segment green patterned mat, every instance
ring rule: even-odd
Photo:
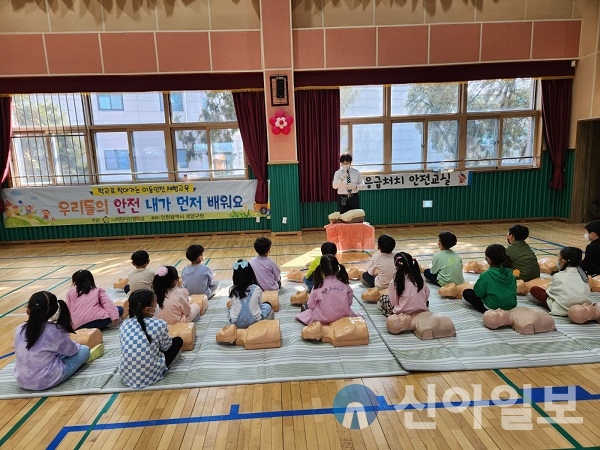
[[[351,347],[335,347],[325,343],[304,341],[301,337],[302,324],[294,319],[300,308],[289,305],[289,298],[302,284],[285,282],[280,292],[280,311],[274,315],[280,322],[282,337],[282,348],[250,350],[234,345],[218,344],[215,339],[216,333],[227,323],[226,306],[228,289],[222,288],[217,297],[210,300],[207,312],[197,323],[197,339],[193,351],[183,353],[180,361],[166,373],[164,378],[145,390],[189,388],[219,385],[233,385],[272,382],[404,375],[408,373],[392,356],[375,328],[370,327],[370,345]],[[0,371],[0,399],[30,397],[91,394],[134,391],[123,384],[116,370],[120,356],[118,329],[104,331],[105,356],[83,367],[71,378],[57,387],[41,392],[31,392],[20,389],[16,384],[12,374],[14,362],[10,363]],[[355,301],[354,310],[366,317],[366,312],[359,303]]]
[[[407,371],[445,371],[491,369],[594,363],[600,362],[600,324],[596,323],[581,325],[572,324],[567,318],[554,317],[557,330],[552,332],[530,335],[519,334],[510,327],[505,327],[495,330],[489,330],[483,325],[482,314],[472,308],[463,299],[451,299],[441,298],[438,294],[438,288],[430,284],[430,311],[450,317],[455,325],[458,336],[425,341],[418,339],[411,331],[395,335],[388,333],[385,324],[386,319],[378,310],[376,305],[364,302],[359,298],[366,288],[357,284],[354,288],[355,296],[367,311],[371,321],[394,356]],[[518,296],[519,306],[543,309],[532,303],[524,296]],[[464,274],[467,281],[477,279],[476,275]]]
[[[183,353],[181,360],[165,374],[163,379],[145,390],[173,389],[272,382],[407,375],[411,371],[451,371],[563,365],[600,362],[600,323],[574,325],[565,318],[555,317],[557,331],[534,335],[521,335],[508,327],[496,330],[489,330],[483,326],[481,314],[472,309],[462,300],[440,298],[435,287],[431,286],[430,310],[451,317],[457,331],[457,337],[422,341],[409,331],[394,336],[386,331],[385,318],[377,309],[376,305],[363,302],[359,297],[366,288],[359,283],[353,283],[355,298],[353,309],[364,316],[369,327],[370,343],[366,346],[336,348],[328,344],[304,341],[301,337],[302,324],[294,319],[300,308],[289,305],[289,298],[302,284],[286,282],[280,292],[281,309],[275,316],[280,321],[282,336],[282,348],[255,350],[246,350],[241,346],[218,344],[214,336],[226,323],[227,288],[222,288],[217,297],[209,301],[208,311],[197,324],[196,345],[192,351]],[[57,387],[41,392],[31,392],[20,389],[16,384],[13,375],[14,361],[0,370],[0,399],[123,392],[133,390],[122,383],[116,369],[120,355],[118,329],[104,331],[105,355],[79,370],[73,377]],[[523,297],[519,297],[519,306],[538,308]],[[466,279],[476,279],[471,274]]]

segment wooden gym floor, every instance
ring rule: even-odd
[[[308,449],[513,448],[599,448],[600,432],[596,425],[600,404],[600,364],[551,367],[432,373],[413,373],[408,376],[276,383],[98,395],[52,397],[0,401],[0,446],[13,449],[55,448],[66,449],[188,449],[230,449],[237,448]],[[71,273],[85,267],[92,271],[99,286],[107,287],[130,270],[130,254],[142,248],[150,253],[152,267],[174,265],[181,269],[186,264],[185,249],[194,242],[205,246],[205,259],[220,280],[230,283],[232,261],[253,256],[252,244],[257,234],[223,235],[0,245],[0,368],[13,360],[12,345],[15,326],[25,320],[25,305],[32,292],[49,289],[62,298],[69,286]],[[376,236],[387,232],[397,240],[396,250],[408,251],[426,266],[436,250],[437,233],[448,228],[460,238],[456,249],[464,259],[483,259],[483,250],[489,243],[504,243],[508,223],[377,228]],[[338,390],[350,384],[365,385],[379,397],[382,407],[370,425],[361,429],[349,429],[339,423],[331,409]],[[539,255],[554,254],[561,245],[585,247],[583,226],[548,221],[527,223],[531,235],[530,242]],[[273,237],[272,258],[286,271],[308,262],[307,252],[318,249],[326,239],[325,231],[309,231],[300,236],[289,235]],[[578,386],[570,401],[544,403],[544,396],[529,396],[521,390],[528,385],[534,388]],[[351,252],[342,254],[342,262],[365,266],[369,257],[366,253]],[[426,410],[394,408],[390,405],[407,404],[428,403]],[[455,408],[448,400],[459,395],[473,402]]]

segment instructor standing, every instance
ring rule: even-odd
[[[356,209],[360,208],[359,191],[363,184],[362,174],[357,169],[351,168],[352,157],[349,153],[341,155],[339,159],[340,163],[340,169],[335,172],[332,183],[332,187],[337,190],[337,199],[338,209],[341,214],[352,209]]]

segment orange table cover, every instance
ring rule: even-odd
[[[366,250],[375,249],[375,228],[364,222],[362,223],[339,223],[329,224],[325,226],[328,241],[335,243],[337,247],[338,251],[359,250]]]

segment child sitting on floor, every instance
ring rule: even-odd
[[[159,308],[155,313],[155,317],[164,321],[170,325],[197,321],[200,317],[200,312],[201,308],[198,304],[189,302],[189,295],[188,291],[178,286],[179,280],[177,269],[172,266],[162,266],[157,269],[156,274],[153,280],[153,289],[156,294]]]
[[[140,289],[148,289],[152,290],[152,284],[155,272],[147,267],[150,261],[148,252],[142,250],[138,250],[133,253],[131,257],[131,261],[135,269],[128,274],[128,283],[124,288],[124,292],[127,293]]]
[[[228,311],[229,323],[234,324],[239,328],[247,328],[251,325],[261,320],[274,318],[271,303],[261,301],[263,291],[257,282],[255,273],[251,265],[248,261],[240,259],[233,264],[233,274],[232,279],[233,283],[229,291],[230,305]]]
[[[550,310],[550,314],[560,316],[567,316],[569,308],[574,305],[581,304],[591,304],[595,303],[591,299],[591,292],[587,276],[581,267],[582,253],[581,249],[574,247],[564,247],[559,252],[557,264],[558,271],[553,275],[552,280],[547,290],[537,286],[533,286],[530,291],[531,296],[546,308]]]
[[[306,306],[307,308],[296,316],[296,319],[307,325],[313,322],[318,321],[325,325],[344,317],[354,317],[359,315],[351,309],[353,298],[353,291],[349,284],[349,278],[344,266],[338,263],[337,258],[333,255],[322,255],[319,266],[315,269],[314,276],[314,288],[310,295]]]
[[[463,292],[463,298],[477,310],[483,313],[489,309],[498,309],[509,310],[517,306],[516,291],[516,280],[510,268],[510,261],[506,254],[504,246],[497,244],[492,244],[487,247],[485,253],[486,259],[490,268],[481,274],[472,289],[465,289]]]
[[[457,244],[457,237],[451,232],[445,231],[438,234],[438,248],[441,250],[433,256],[431,269],[426,269],[423,274],[426,279],[441,286],[451,283],[459,284],[464,283],[464,279],[462,265],[462,260],[458,254],[450,249]]]
[[[581,265],[587,275],[593,277],[600,274],[600,220],[593,220],[584,225],[586,232],[584,236],[589,243],[586,247],[585,252],[585,257],[582,261]]]
[[[361,280],[363,284],[371,288],[375,287],[380,290],[387,289],[394,276],[396,270],[394,264],[394,257],[392,253],[396,244],[395,239],[388,235],[384,234],[378,237],[378,250],[371,259],[366,270],[362,275]]]
[[[205,294],[208,298],[212,297],[220,286],[220,283],[214,279],[213,271],[205,265],[202,265],[204,249],[202,245],[190,245],[186,252],[186,257],[191,263],[182,270],[182,277],[183,287],[187,290],[190,295],[199,294]]]
[[[90,355],[90,351],[87,346],[78,344],[70,339],[69,334],[73,332],[69,310],[64,302],[50,292],[42,291],[33,294],[29,300],[27,307],[28,321],[17,328],[14,341],[14,348],[16,359],[14,373],[17,383],[21,388],[29,390],[45,390],[60,384],[74,374],[77,369],[84,364]]]
[[[510,226],[507,236],[508,247],[506,249],[506,254],[510,259],[512,268],[517,279],[520,279],[526,282],[540,277],[540,268],[537,258],[531,248],[525,241],[529,235],[529,231],[527,227],[522,225],[517,225]]]
[[[72,276],[73,285],[66,294],[66,303],[69,309],[74,329],[89,328],[96,328],[103,330],[109,326],[117,326],[124,312],[122,306],[116,306],[108,296],[104,289],[98,288],[95,284],[94,278],[91,272],[87,270],[78,270]]]
[[[268,257],[272,245],[271,240],[265,237],[258,237],[254,243],[254,248],[258,255],[252,258],[249,262],[252,267],[259,286],[265,291],[276,291],[280,289],[281,285],[281,272],[275,261],[274,261]]]
[[[429,298],[430,292],[429,288],[424,282],[418,263],[410,254],[403,252],[399,252],[394,257],[395,266],[397,270],[393,281],[389,285],[387,295],[382,295],[378,303],[378,307],[386,317],[395,314],[404,314],[413,316],[421,312],[428,311]]]
[[[321,249],[321,256],[317,257],[313,260],[309,266],[306,274],[303,279],[303,280],[307,287],[307,292],[310,293],[314,287],[313,276],[315,270],[320,263],[321,257],[323,255],[327,254],[336,255],[337,253],[337,247],[335,243],[329,241],[322,244]]]
[[[123,322],[120,328],[119,337],[122,351],[119,368],[123,381],[127,386],[137,389],[146,387],[163,378],[163,374],[180,358],[183,341],[181,337],[170,338],[165,321],[153,317],[157,309],[157,297],[151,290],[143,289],[133,291],[129,299],[129,318]]]

